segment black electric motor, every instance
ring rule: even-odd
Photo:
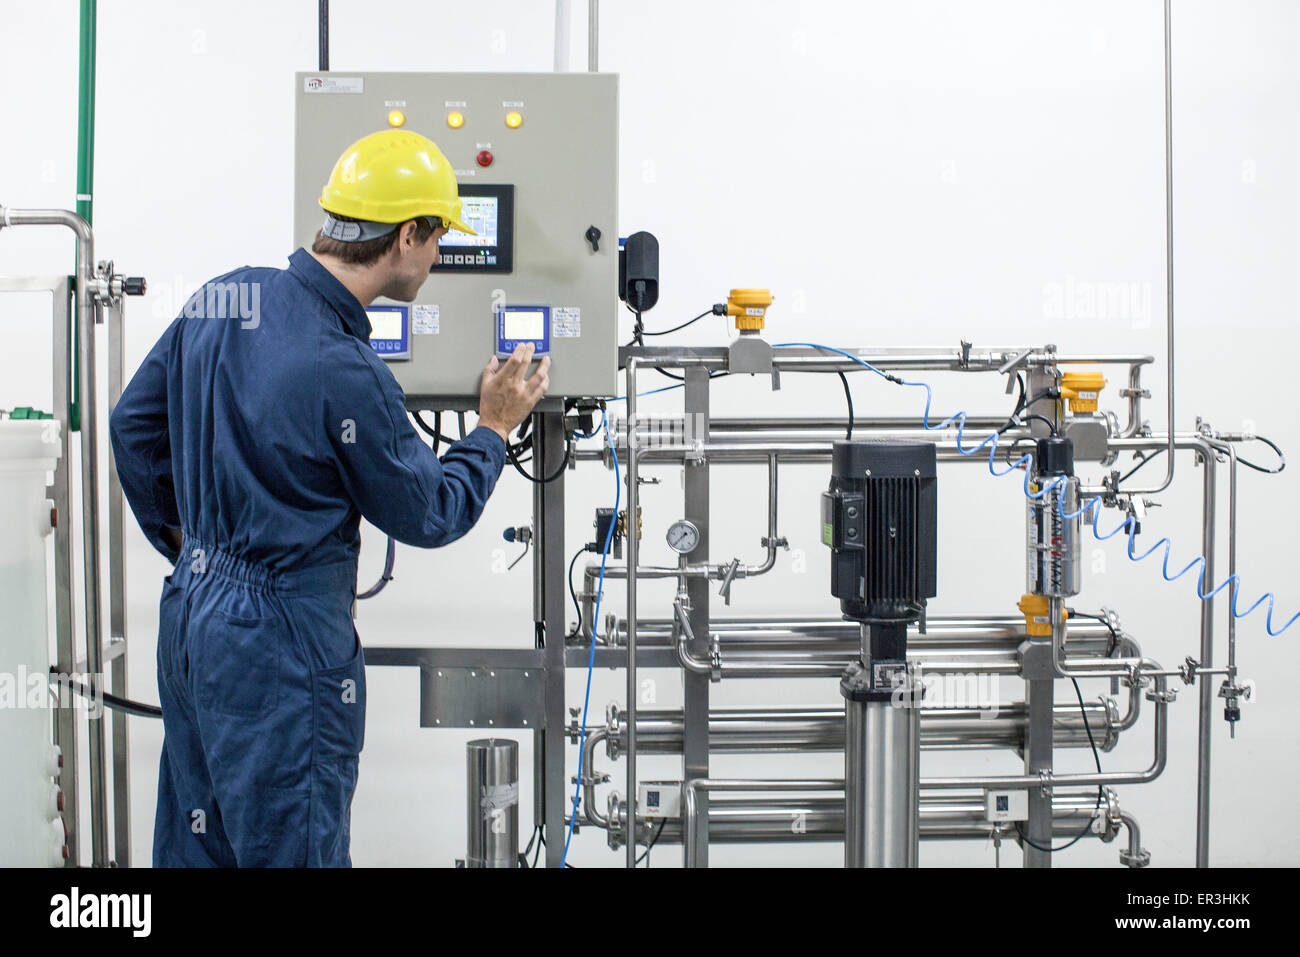
[[[924,443],[848,440],[833,443],[831,487],[822,495],[822,539],[832,550],[832,594],[839,598],[844,616],[869,626],[869,646],[864,646],[864,658],[876,662],[906,662],[906,626],[922,616],[926,601],[937,593],[937,486],[935,445]]]

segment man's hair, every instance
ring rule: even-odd
[[[401,223],[390,233],[377,238],[356,242],[344,242],[324,235],[319,229],[312,245],[312,252],[331,256],[351,265],[366,266],[375,263],[393,247],[405,223]],[[415,239],[417,243],[425,243],[435,230],[427,217],[419,217],[412,220],[416,225]],[[331,213],[333,219],[344,222],[358,222],[353,218]]]

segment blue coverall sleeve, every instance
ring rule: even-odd
[[[172,466],[168,416],[168,358],[180,319],[171,324],[146,357],[119,399],[110,419],[110,435],[116,468],[125,497],[148,541],[173,564],[180,554],[163,536],[164,528],[179,531],[181,525],[176,498]]]
[[[481,426],[448,447],[441,459],[421,440],[407,417],[404,396],[392,373],[360,342],[346,344],[350,355],[340,364],[331,363],[321,381],[326,433],[345,488],[363,517],[397,541],[420,547],[437,547],[459,539],[477,522],[505,463],[505,443],[497,433]]]

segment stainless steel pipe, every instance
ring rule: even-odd
[[[685,867],[698,867],[697,847],[700,836],[698,791],[710,791],[708,819],[705,823],[710,843],[716,839],[712,829],[715,806],[723,809],[718,819],[725,836],[716,837],[717,841],[750,843],[813,840],[836,840],[844,835],[844,781],[832,779],[767,780],[759,779],[694,779],[683,784],[683,827],[666,820],[659,840],[670,839],[678,832],[685,846]],[[922,793],[918,805],[918,834],[929,839],[989,838],[995,825],[983,820],[984,810],[982,792],[945,797]],[[1087,820],[1098,814],[1107,814],[1105,801],[1098,812],[1096,792],[1081,794],[1056,794],[1053,800],[1054,833],[1057,837],[1077,836]],[[768,793],[827,792],[826,796],[793,798],[786,796],[727,800],[711,793],[719,791]],[[640,840],[648,840],[651,822],[639,823]]]
[[[845,743],[844,711],[838,708],[798,709],[737,709],[710,709],[708,737],[711,753],[776,753],[843,750]],[[996,710],[988,711],[975,707],[924,707],[920,709],[921,748],[927,750],[1022,748],[1028,713],[1023,702],[996,704]],[[685,726],[681,709],[638,710],[637,729],[639,751],[644,754],[681,754]],[[1054,735],[1057,747],[1089,748],[1086,728],[1076,702],[1056,704],[1053,719]],[[1117,739],[1118,712],[1112,699],[1085,701],[1088,724],[1100,750],[1111,750]],[[615,711],[607,731],[607,757],[618,759],[627,724],[627,714]]]
[[[844,701],[845,740],[845,866],[849,868],[917,867],[918,863],[919,829],[920,708],[908,706],[898,707],[888,700]]]
[[[754,798],[716,795],[709,798],[708,829],[710,844],[829,843],[844,840],[844,801],[842,795],[824,796]],[[1010,841],[1017,840],[1014,824],[996,825],[986,820],[982,792],[956,797],[921,794],[918,837],[922,840],[988,840],[997,826]],[[1097,813],[1094,792],[1075,794],[1059,794],[1053,799],[1054,838],[1073,839]],[[653,838],[656,846],[681,844],[685,829],[680,819],[654,820],[638,821],[638,843],[643,845]],[[1137,823],[1125,812],[1124,823],[1135,829]],[[1103,802],[1100,814],[1107,813]]]

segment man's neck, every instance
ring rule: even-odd
[[[355,266],[331,256],[318,254],[308,249],[309,254],[355,296],[363,308],[368,306],[381,294],[382,286],[378,271],[368,267]]]

